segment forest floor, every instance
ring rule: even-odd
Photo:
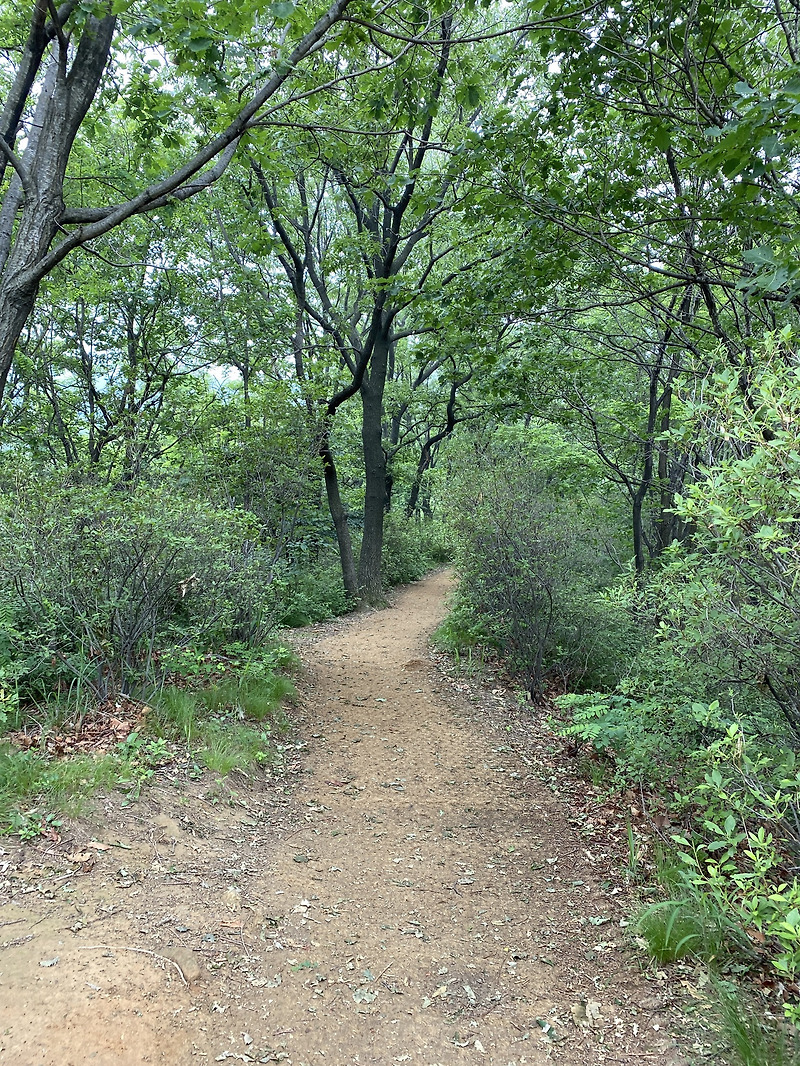
[[[584,785],[549,761],[544,737],[508,690],[448,676],[439,667],[427,639],[444,614],[450,578],[442,572],[397,592],[392,606],[294,633],[305,666],[292,739],[281,774],[233,775],[226,783],[194,779],[178,767],[166,767],[134,804],[112,795],[55,839],[3,844],[0,867],[0,1062],[25,1066],[127,1066],[134,1063],[284,1062],[288,1065],[520,1066],[550,1061],[568,1066],[679,1066],[711,1051],[686,1034],[680,1050],[671,1034],[685,1032],[674,980],[650,968],[627,935],[618,846],[626,827]]]

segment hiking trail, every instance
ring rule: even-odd
[[[143,1063],[283,1062],[288,1065],[523,1066],[551,1061],[569,1066],[680,1066],[686,1062],[670,1037],[669,995],[645,978],[625,934],[610,871],[570,823],[567,805],[535,772],[531,760],[503,740],[509,693],[492,694],[496,727],[435,667],[427,640],[445,613],[450,576],[441,572],[397,592],[392,606],[293,634],[304,663],[293,744],[280,777],[232,775],[224,785],[166,768],[136,804],[121,809],[119,794],[110,796],[59,841],[2,842],[0,871],[0,1063],[24,1066],[126,1066]]]

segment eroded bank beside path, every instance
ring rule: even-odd
[[[106,825],[82,824],[74,840],[6,858],[12,902],[3,910],[0,955],[0,1009],[3,1019],[0,1062],[42,1064],[224,1061],[355,1064],[522,1064],[683,1063],[666,1031],[670,1021],[627,947],[606,874],[573,830],[561,802],[472,710],[429,660],[427,639],[444,614],[449,577],[440,573],[399,591],[392,607],[297,635],[306,670],[298,711],[304,747],[293,767],[295,787],[246,780],[214,797],[186,781],[165,781],[131,814],[108,805]],[[85,847],[91,835],[107,845],[90,870],[68,868],[64,849]],[[68,872],[59,886],[59,862]]]

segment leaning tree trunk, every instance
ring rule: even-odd
[[[17,341],[34,306],[39,284],[37,267],[45,256],[57,232],[63,211],[63,187],[66,170],[76,134],[97,92],[108,58],[115,25],[115,16],[100,19],[88,18],[68,72],[66,40],[60,40],[54,86],[38,137],[33,158],[28,155],[19,165],[18,179],[24,193],[20,202],[17,182],[13,180],[6,195],[19,201],[17,229],[12,241],[10,230],[4,237],[8,252],[1,257],[0,292],[0,397],[3,392],[12,364]]]

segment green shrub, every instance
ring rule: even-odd
[[[20,647],[24,638],[20,627],[22,612],[22,605],[14,591],[6,588],[6,595],[0,597],[0,734],[6,728],[16,723],[19,711],[19,694],[20,682],[37,666],[37,658],[20,653]]]
[[[567,715],[567,720],[551,720],[554,731],[563,737],[573,737],[591,745],[596,751],[613,757],[618,781],[626,784],[640,782],[663,787],[678,773],[687,773],[692,753],[700,747],[723,735],[730,722],[720,710],[718,701],[710,705],[695,703],[670,706],[657,697],[642,698],[618,692],[569,693],[554,699],[554,704]]]
[[[315,564],[306,569],[291,571],[276,582],[275,592],[278,598],[277,623],[289,627],[301,627],[342,615],[351,610],[353,606],[343,587],[341,571],[337,563]]]
[[[448,495],[449,520],[453,533],[460,582],[455,594],[453,631],[482,633],[487,646],[495,648],[534,696],[541,693],[548,678],[558,679],[558,686],[581,687],[582,681],[615,684],[636,646],[636,627],[621,608],[600,593],[616,572],[602,544],[600,516],[578,492],[573,499],[560,490],[562,472],[574,470],[575,453],[565,446],[549,457],[539,448],[531,454],[523,442],[490,444],[480,458],[472,456],[469,470],[461,470]]]
[[[723,700],[727,688],[735,687],[738,706],[761,706],[768,700],[800,744],[800,603],[796,594],[800,567],[800,493],[800,374],[788,330],[766,337],[763,350],[748,371],[746,385],[738,369],[731,367],[691,380],[693,391],[684,396],[684,422],[674,436],[693,457],[698,439],[713,463],[695,468],[695,479],[676,501],[675,511],[692,532],[691,538],[671,548],[661,573],[653,584],[650,609],[656,621],[661,652],[710,681],[700,698]]]
[[[385,518],[382,557],[382,579],[385,587],[391,587],[416,581],[434,568],[444,551],[444,545],[432,531],[435,527],[433,522],[419,522],[391,513]]]
[[[434,644],[451,654],[459,664],[464,656],[471,663],[474,657],[481,662],[484,650],[492,649],[496,650],[500,647],[486,622],[477,616],[470,606],[462,602],[456,602],[447,616],[433,634]]]
[[[128,490],[92,485],[32,479],[21,492],[0,497],[0,600],[14,587],[19,595],[16,622],[0,621],[0,670],[8,672],[9,646],[13,653],[17,683],[21,690],[49,693],[77,678],[101,699],[125,686],[158,679],[154,654],[176,629],[207,641],[226,640],[246,629],[248,640],[254,640],[271,625],[270,553],[258,546],[252,518],[243,512],[210,508],[208,504],[181,496],[172,487],[142,485]]]
[[[427,560],[430,568],[444,566],[454,561],[455,557],[455,546],[451,532],[447,523],[434,517],[418,520],[418,536],[423,554]]]
[[[800,852],[797,826],[800,809],[800,770],[794,752],[764,750],[763,743],[748,735],[739,723],[732,724],[724,736],[693,756],[691,769],[698,781],[684,801],[692,804],[693,834],[673,836],[688,884],[714,901],[715,906],[743,929],[762,939],[778,974],[793,982],[800,976],[800,880],[788,870]],[[795,1021],[800,1019],[800,1004],[789,1003],[786,1014]]]

